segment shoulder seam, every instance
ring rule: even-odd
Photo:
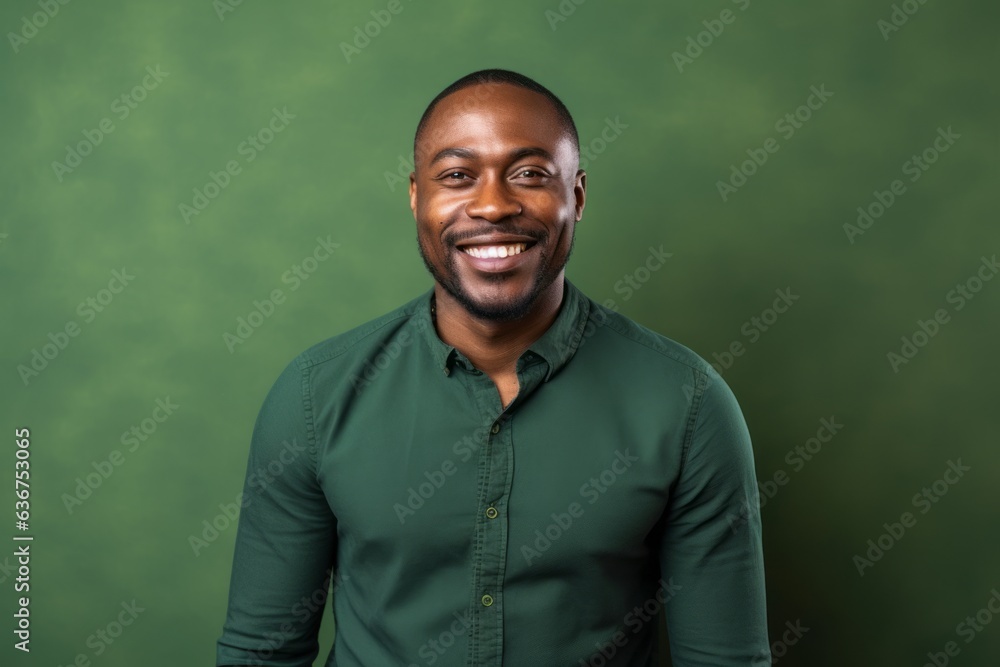
[[[642,346],[662,356],[673,360],[691,369],[697,373],[703,373],[705,370],[697,365],[683,359],[667,350],[654,347],[641,340],[632,337],[629,333],[618,328],[611,317],[607,318],[611,326],[611,330],[632,343]],[[682,344],[654,331],[648,330],[654,334],[660,336],[678,345]],[[625,317],[614,311],[610,312],[621,317]],[[693,354],[697,354],[692,351]]]
[[[359,329],[349,341],[342,344],[336,349],[328,351],[317,357],[313,356],[310,350],[323,344],[325,340],[318,343],[308,350],[300,354],[298,358],[302,368],[309,368],[336,358],[344,354],[359,343],[388,325],[402,318],[408,318],[412,317],[412,312],[405,310],[389,318],[388,314],[376,319],[367,329]]]

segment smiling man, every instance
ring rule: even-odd
[[[586,200],[586,175],[579,167],[579,142],[573,119],[560,100],[537,82],[507,70],[484,70],[459,79],[432,100],[417,127],[409,195],[421,255],[434,280],[433,288],[391,312],[312,347],[289,363],[266,398],[253,431],[227,612],[216,665],[310,666],[318,651],[317,635],[334,569],[335,645],[325,664],[343,667],[421,666],[532,667],[658,666],[657,618],[665,613],[675,667],[769,665],[760,521],[751,440],[734,395],[710,365],[688,349],[589,299],[564,276]],[[283,458],[291,443],[306,443],[303,455]]]

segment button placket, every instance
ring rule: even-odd
[[[496,412],[498,404],[495,384],[486,376],[462,375],[467,378],[483,417],[489,420],[488,433],[480,456],[479,517],[476,522],[476,560],[473,580],[477,598],[473,598],[476,610],[473,614],[473,625],[470,635],[469,663],[489,667],[499,667],[503,661],[503,639],[504,615],[503,588],[507,562],[508,540],[508,516],[501,514],[496,505],[507,502],[513,481],[514,459],[512,420],[514,414],[526,396],[539,386],[543,375],[538,364],[531,364],[528,368],[517,372],[521,393],[506,409]]]

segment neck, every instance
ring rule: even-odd
[[[516,369],[516,362],[520,355],[551,326],[557,315],[562,302],[564,287],[563,273],[539,295],[528,314],[518,320],[500,321],[481,319],[473,316],[439,284],[435,284],[436,318],[436,329],[441,340],[457,349],[479,369],[491,377],[503,374],[513,374]]]

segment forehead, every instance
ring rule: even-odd
[[[420,153],[430,156],[445,147],[474,147],[483,151],[495,150],[500,151],[515,145],[519,147],[541,147],[556,155],[564,151],[571,151],[572,144],[565,132],[553,103],[542,94],[518,86],[503,83],[474,85],[455,92],[444,98],[436,105],[420,139]]]

